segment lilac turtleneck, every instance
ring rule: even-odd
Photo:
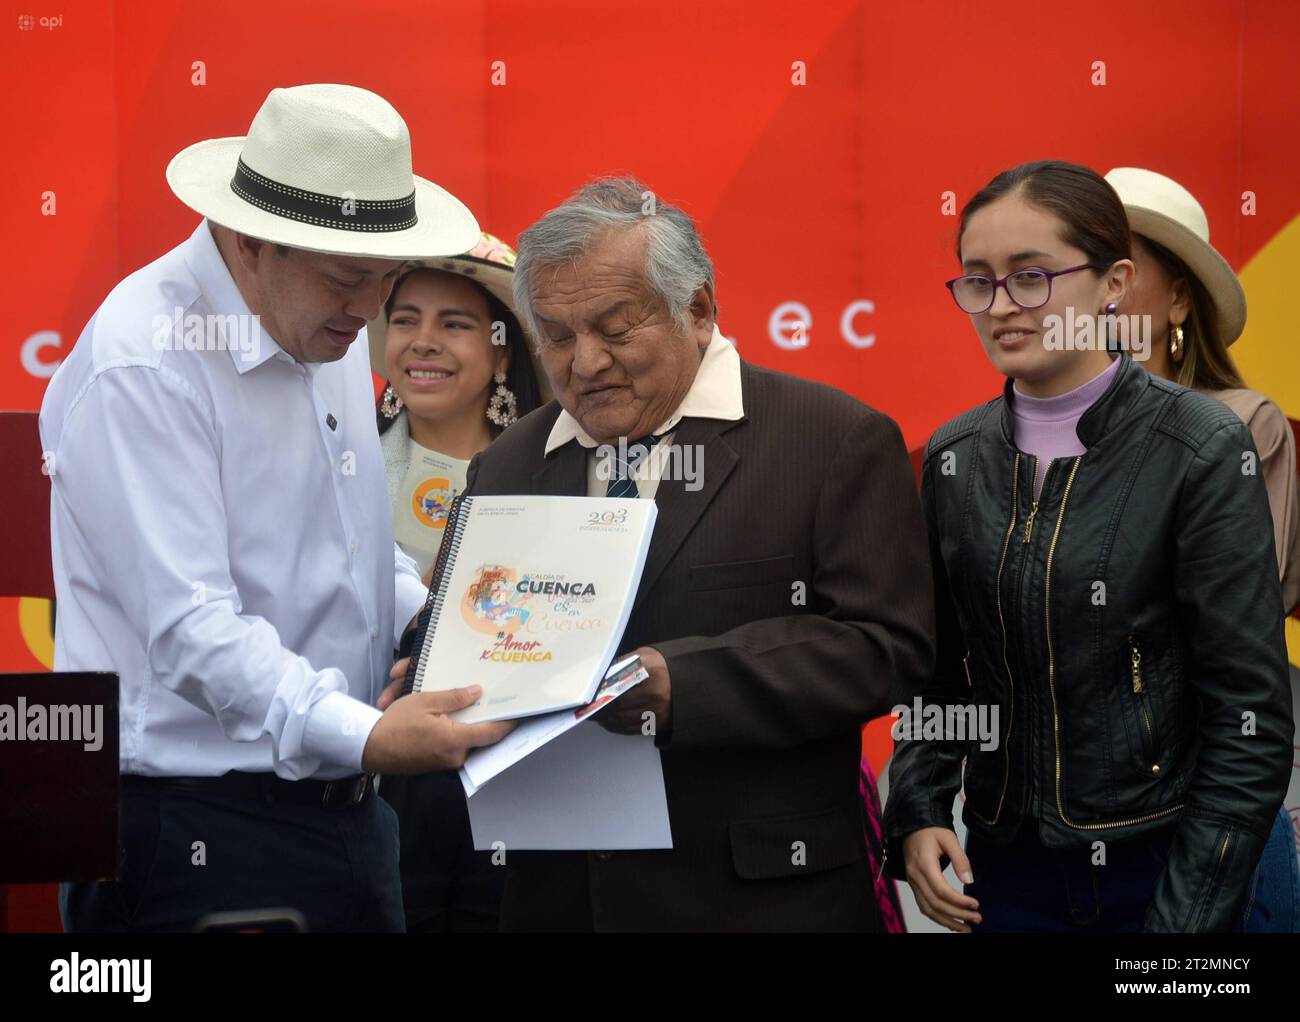
[[[1092,379],[1071,391],[1050,398],[1035,398],[1022,394],[1017,386],[1013,386],[1012,409],[1015,425],[1015,441],[1019,449],[1038,458],[1033,494],[1038,497],[1047,464],[1051,459],[1081,455],[1087,450],[1077,437],[1076,425],[1083,413],[1106,391],[1120,364],[1120,358],[1114,358],[1109,366]]]

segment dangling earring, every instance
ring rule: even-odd
[[[1184,332],[1180,324],[1171,324],[1170,337],[1170,356],[1174,363],[1182,363],[1185,354]]]
[[[398,415],[403,407],[403,403],[390,384],[387,384],[383,392],[380,407],[381,414],[386,418],[393,419]]]
[[[504,428],[517,421],[517,403],[515,394],[505,386],[506,374],[498,369],[493,378],[497,385],[496,389],[489,402],[486,412],[486,417],[495,424]]]

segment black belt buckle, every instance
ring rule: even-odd
[[[367,772],[353,777],[333,780],[326,783],[322,801],[324,808],[333,810],[353,807],[363,802],[371,789],[372,775]]]

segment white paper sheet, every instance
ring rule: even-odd
[[[631,664],[639,662],[634,655],[621,660],[611,666],[593,704],[576,710],[565,710],[524,719],[513,731],[497,744],[472,750],[458,773],[467,797],[473,797],[483,785],[537,750],[579,724],[589,715],[593,714],[592,706],[596,706],[596,713],[604,711],[605,706],[648,677],[647,669],[639,666],[635,673],[614,683],[609,682]]]
[[[510,850],[602,850],[672,848],[672,843],[659,750],[650,736],[612,734],[588,719],[529,755],[525,761],[493,778],[467,801],[476,850],[491,850],[500,841],[508,854]]]

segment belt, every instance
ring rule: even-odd
[[[282,803],[317,807],[329,810],[340,810],[363,804],[374,793],[373,774],[365,773],[328,781],[308,779],[289,781],[272,774],[232,771],[220,776],[202,777],[122,775],[122,785],[128,789],[180,791],[189,793],[218,795],[262,801],[267,804]]]

